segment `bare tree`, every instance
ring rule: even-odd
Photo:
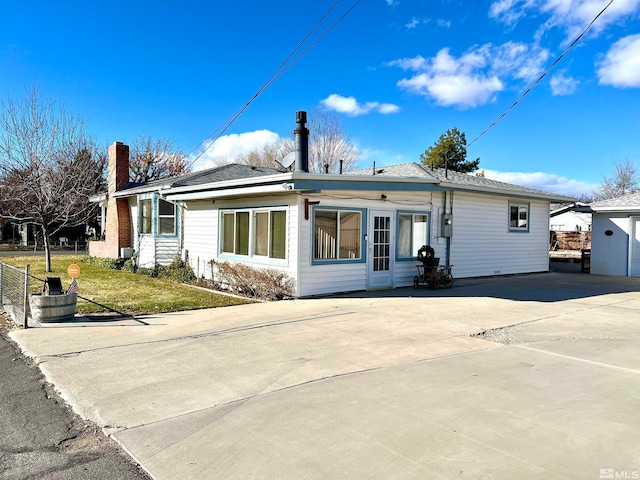
[[[342,159],[344,171],[355,170],[361,154],[351,141],[346,128],[337,114],[316,108],[309,115],[309,127],[310,132],[309,149],[309,170],[313,172],[320,172],[339,173],[340,163]]]
[[[255,166],[263,166],[277,168],[281,167],[280,163],[278,163],[288,152],[283,141],[274,142],[265,144],[263,146],[241,154],[236,157],[235,162],[236,163]]]
[[[593,200],[598,201],[613,198],[636,192],[639,188],[640,178],[638,168],[633,160],[626,159],[621,161],[617,161],[614,166],[614,170],[612,174],[608,176],[604,176],[602,181],[593,193]]]
[[[88,198],[104,189],[104,169],[107,156],[98,154],[92,139],[84,131],[84,120],[69,113],[62,104],[41,100],[37,87],[32,87],[24,100],[3,100],[0,121],[0,216],[37,226],[43,235],[46,261],[45,271],[51,271],[51,237],[61,229],[86,223],[95,212],[96,205],[89,203]]]
[[[161,139],[154,140],[151,136],[143,134],[130,144],[130,169],[132,182],[147,182],[151,181],[179,175],[189,172],[190,168],[189,162],[181,149],[176,148],[171,140]]]
[[[309,144],[309,171],[320,173],[338,173],[340,168],[341,159],[343,171],[355,170],[361,154],[350,139],[347,131],[340,118],[336,114],[316,108],[308,116],[309,120],[308,127],[310,131]],[[277,142],[270,143],[235,157],[235,163],[245,164],[257,166],[282,167],[279,163],[287,154],[295,150],[295,143],[292,135]],[[227,163],[227,159],[219,159],[217,164],[221,165]]]

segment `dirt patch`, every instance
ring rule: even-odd
[[[471,335],[471,337],[478,338],[491,342],[509,345],[525,343],[524,341],[519,340],[512,335],[519,330],[519,326],[508,326],[505,327],[487,330],[476,334]]]

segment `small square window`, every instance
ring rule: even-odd
[[[523,204],[509,203],[509,231],[522,231],[529,232],[529,204]]]

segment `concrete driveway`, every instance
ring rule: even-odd
[[[287,479],[564,478],[568,479],[631,478],[640,474],[640,279],[553,273],[458,281],[452,290],[404,289],[144,317],[143,321],[79,322],[15,331],[11,334],[27,354],[35,358],[47,377],[80,414],[102,425],[154,478]]]

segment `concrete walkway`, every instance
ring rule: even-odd
[[[450,290],[404,289],[144,317],[145,325],[133,320],[95,323],[75,322],[12,332],[12,337],[36,360],[47,377],[80,414],[104,427],[155,478],[271,479],[396,478],[602,478],[600,469],[640,473],[640,354],[640,279],[553,273],[460,281]]]

